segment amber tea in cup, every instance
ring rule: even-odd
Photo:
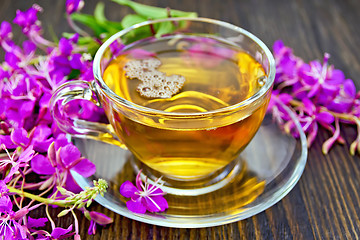
[[[218,110],[238,103],[254,95],[264,85],[265,72],[260,63],[247,53],[234,47],[216,40],[210,40],[200,36],[190,35],[182,38],[178,36],[153,39],[134,46],[127,50],[128,54],[121,55],[113,60],[106,68],[102,76],[105,83],[118,96],[138,105],[149,108],[170,113],[194,113],[199,114]],[[229,116],[216,120],[210,118],[203,120],[201,125],[196,122],[192,123],[192,119],[184,120],[174,120],[158,119],[160,121],[138,122],[112,109],[105,109],[108,115],[115,120],[112,123],[117,134],[135,156],[145,164],[166,176],[183,179],[190,179],[202,177],[222,168],[235,159],[249,142],[259,127],[264,116],[267,104],[266,100],[249,114]],[[167,77],[175,76],[176,81],[183,81],[177,92],[172,94],[177,86],[168,83]],[[133,49],[146,51],[150,54],[144,56],[133,56],[131,53]],[[151,83],[144,87],[141,78],[146,78]],[[129,72],[135,72],[133,77],[129,77]],[[149,97],[149,92],[153,92],[153,96]],[[229,113],[225,111],[224,116]]]
[[[148,169],[143,173],[152,176],[164,176],[165,185],[171,185],[181,189],[183,183],[189,188],[196,185],[199,189],[223,180],[235,167],[240,165],[239,155],[251,140],[260,126],[266,112],[274,77],[274,61],[270,52],[259,39],[242,29],[220,21],[200,18],[174,18],[141,23],[114,35],[101,46],[94,60],[94,73],[96,80],[86,87],[97,95],[98,101],[104,109],[111,126],[109,131],[114,131],[117,138],[133,155],[137,162]],[[162,35],[156,34],[156,30],[164,23],[173,25],[173,31]],[[93,124],[91,131],[87,125],[87,134],[94,137]],[[88,93],[88,99],[93,99]]]

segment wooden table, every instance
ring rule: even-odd
[[[114,218],[113,224],[98,231],[94,237],[86,234],[89,222],[79,214],[82,239],[360,239],[360,195],[358,191],[360,184],[360,156],[350,156],[348,152],[349,143],[356,137],[356,129],[348,126],[342,133],[347,142],[345,146],[336,145],[327,156],[321,153],[321,144],[328,136],[326,132],[320,131],[315,142],[309,152],[308,161],[302,177],[293,190],[277,204],[263,212],[248,219],[223,226],[197,229],[166,228],[138,222],[113,213],[98,205],[91,209],[103,212]],[[331,54],[330,62],[345,73],[346,77],[354,80],[360,90],[360,26],[360,1],[356,0],[339,1],[333,0],[319,0],[275,1],[257,0],[253,1],[219,0],[196,1],[190,0],[177,1],[161,0],[142,1],[157,6],[197,12],[201,16],[223,20],[245,28],[260,38],[270,47],[276,39],[282,39],[285,44],[293,48],[295,53],[306,61],[322,58],[325,51]],[[44,8],[44,12],[39,16],[49,37],[48,27],[52,27],[57,35],[70,30],[64,18],[65,0],[57,1],[42,0],[36,2]],[[1,0],[0,9],[0,19],[10,21],[14,18],[16,9],[26,10],[34,1]],[[106,10],[108,18],[115,21],[120,19],[131,10],[106,0]],[[83,12],[92,13],[97,1],[87,0]],[[57,223],[63,227],[68,227],[72,220],[71,216],[57,219]],[[43,209],[39,209],[38,216],[44,215]],[[15,33],[15,38],[20,35],[18,29]],[[53,210],[52,215],[56,216],[57,210]]]

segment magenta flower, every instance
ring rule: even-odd
[[[88,231],[88,234],[91,235],[92,235],[96,233],[96,225],[104,226],[113,222],[113,219],[109,217],[104,214],[95,211],[91,211],[87,213],[90,219],[91,219],[90,224]]]
[[[82,0],[67,0],[66,3],[66,10],[67,14],[72,14],[72,13],[80,11],[83,7],[84,5],[84,1]]]
[[[324,104],[333,99],[338,92],[341,84],[345,81],[345,77],[342,71],[333,68],[328,66],[328,60],[330,55],[325,53],[322,65],[319,61],[312,61],[308,64],[304,64],[299,71],[299,75],[303,81],[304,86],[308,89],[307,97],[310,98],[317,96],[317,101]],[[321,97],[326,97],[324,99]]]
[[[281,88],[292,85],[298,82],[299,80],[298,72],[300,67],[303,65],[303,61],[299,58],[294,55],[291,48],[285,46],[281,40],[277,40],[273,45],[273,51],[276,62],[276,71],[275,84],[281,84]]]
[[[29,229],[33,228],[44,227],[48,221],[48,219],[46,218],[42,218],[34,219],[29,216],[28,217],[27,226]]]
[[[73,228],[71,224],[67,229],[58,227],[53,228],[52,232],[50,233],[43,231],[38,231],[38,233],[36,239],[39,240],[55,240],[66,239],[70,239],[68,238],[74,235],[74,234],[75,233],[71,232]],[[76,239],[75,237],[74,239]]]
[[[352,80],[348,79],[344,81],[344,82],[340,87],[340,89],[338,93],[334,99],[327,105],[327,108],[332,111],[340,113],[346,113],[350,112],[355,104],[356,93],[356,89],[355,85]]]
[[[76,184],[71,175],[70,171],[72,170],[76,172],[85,177],[88,177],[94,174],[96,170],[96,166],[89,160],[81,156],[81,152],[72,144],[67,142],[67,140],[62,138],[61,134],[57,139],[54,144],[51,144],[48,150],[48,154],[46,157],[42,155],[37,155],[31,162],[31,166],[34,172],[40,175],[52,175],[53,185],[57,182],[61,183],[61,185],[65,185],[66,189],[73,192],[80,192],[81,188]]]
[[[12,38],[12,28],[10,23],[5,21],[3,21],[0,26],[0,44],[3,40],[4,41],[8,40]]]
[[[302,100],[303,102],[303,106],[297,108],[297,112],[298,110],[300,112],[298,116],[299,122],[300,122],[305,133],[309,134],[308,135],[307,142],[308,140],[308,146],[310,146],[314,140],[317,134],[318,130],[318,124],[319,124],[326,128],[331,128],[332,124],[333,123],[335,119],[333,115],[328,112],[324,111],[323,110],[322,112],[320,107],[316,107],[309,99],[306,98]]]
[[[8,153],[5,145],[2,145],[1,148],[4,148],[8,155],[8,159],[0,159],[0,170],[2,170],[10,165],[10,170],[4,179],[4,183],[8,183],[19,170],[20,168],[25,166],[28,165],[29,161],[33,158],[35,153],[32,146],[27,147],[18,157],[16,151],[11,155]]]
[[[41,27],[40,22],[37,17],[37,13],[42,11],[42,9],[39,5],[35,4],[31,7],[31,8],[23,12],[17,9],[16,16],[13,22],[17,24],[21,27],[24,34],[30,36],[33,32],[37,32],[41,31]]]
[[[168,208],[168,204],[165,198],[164,199],[163,195],[167,194],[159,188],[163,185],[157,186],[157,185],[161,179],[157,179],[154,184],[154,185],[147,183],[147,177],[144,185],[140,177],[141,171],[138,172],[136,179],[136,187],[129,181],[125,181],[120,187],[120,194],[127,198],[132,198],[126,202],[126,205],[129,210],[135,213],[139,213],[143,214],[147,211],[152,212],[160,212],[164,211]]]
[[[23,217],[28,213],[28,211],[25,207],[21,209],[16,212],[13,211],[13,204],[12,204],[9,196],[5,195],[0,197],[0,236],[6,236],[6,239],[27,239],[26,227],[21,225],[19,220]]]
[[[290,121],[291,117],[289,116],[288,112],[283,109],[282,105],[288,105],[293,98],[292,96],[286,93],[282,93],[281,94],[279,90],[274,90],[273,92],[272,90],[271,98],[269,102],[268,109],[267,111],[271,111],[273,118],[277,123],[281,125],[285,122]]]

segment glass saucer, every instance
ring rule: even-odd
[[[167,194],[165,197],[169,204],[169,208],[166,212],[158,213],[135,214],[127,209],[126,204],[127,199],[121,196],[119,192],[120,185],[127,180],[134,182],[135,176],[131,161],[131,155],[128,151],[107,143],[85,138],[72,138],[73,143],[79,148],[83,155],[95,163],[97,170],[93,176],[85,178],[75,172],[71,172],[75,180],[82,188],[92,186],[92,180],[101,178],[107,180],[109,184],[108,190],[103,197],[99,195],[95,200],[101,205],[123,216],[139,221],[160,226],[182,228],[196,228],[222,225],[248,218],[267,209],[282,199],[295,186],[303,172],[306,163],[307,153],[306,137],[294,115],[288,108],[284,107],[295,123],[295,133],[299,135],[299,140],[281,130],[273,120],[271,114],[267,114],[257,134],[240,156],[243,161],[243,166],[235,178],[228,184],[220,189],[213,192],[197,196],[183,196]]]

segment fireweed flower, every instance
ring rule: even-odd
[[[10,197],[5,195],[5,196],[0,197],[0,236],[6,236],[6,239],[27,239],[26,227],[20,224],[23,222],[21,220],[28,212],[27,208],[21,209],[16,212],[13,211],[13,205],[10,199]]]
[[[83,7],[84,5],[84,1],[82,0],[67,0],[66,3],[66,13],[68,14],[72,14],[72,13],[80,11]]]
[[[96,225],[104,226],[109,224],[113,222],[113,219],[109,217],[104,214],[94,211],[89,211],[91,212],[86,211],[85,214],[86,217],[90,219],[90,225],[88,230],[88,234],[91,235],[95,234],[96,232]]]
[[[6,152],[8,156],[8,159],[0,159],[0,170],[4,171],[3,170],[10,166],[10,171],[7,173],[5,179],[4,177],[4,182],[6,183],[10,182],[14,175],[18,172],[21,167],[27,166],[30,161],[34,156],[34,154],[33,147],[31,146],[26,149],[18,156],[17,152],[15,151],[11,156],[7,149],[5,145],[1,145],[1,149],[2,147]]]
[[[18,24],[22,29],[23,33],[26,35],[33,31],[37,32],[41,31],[41,27],[40,22],[37,17],[37,13],[42,11],[42,9],[39,5],[35,4],[31,7],[31,8],[23,12],[19,10],[17,10],[15,20],[14,18],[14,23]]]
[[[358,135],[356,139],[350,146],[350,153],[354,154],[356,149],[360,154],[360,111],[359,102],[360,94],[357,94],[355,86],[352,80],[346,79],[344,73],[328,63],[330,54],[325,54],[322,62],[316,60],[309,63],[305,63],[293,54],[291,49],[285,46],[281,41],[276,41],[273,47],[276,64],[276,74],[274,92],[269,106],[275,119],[279,122],[286,131],[297,137],[291,130],[294,126],[292,120],[285,115],[277,105],[276,102],[281,102],[292,110],[300,122],[303,129],[307,136],[307,140],[309,147],[314,140],[320,126],[330,132],[333,135],[323,143],[322,150],[325,155],[335,142],[346,143],[340,133],[340,123],[344,123],[356,125],[358,130]]]
[[[299,71],[299,75],[303,81],[304,87],[306,87],[308,91],[307,96],[309,98],[317,97],[316,99],[320,104],[325,104],[333,99],[340,89],[340,85],[344,82],[345,78],[343,72],[332,67],[328,66],[329,54],[325,54],[322,65],[319,61],[312,61],[308,64],[304,64]],[[324,98],[321,96],[327,96]]]
[[[355,103],[356,97],[356,89],[355,85],[352,80],[348,79],[347,78],[342,85],[340,85],[338,94],[334,97],[332,101],[331,101],[327,104],[327,108],[332,111],[340,113],[347,113],[351,111],[353,107],[357,104]],[[354,112],[358,112],[360,111],[356,111]]]
[[[80,192],[81,190],[78,186],[74,181],[71,175],[70,170],[74,171],[85,177],[88,177],[94,174],[96,169],[95,165],[87,159],[81,156],[81,152],[73,145],[62,140],[60,135],[60,141],[55,141],[56,145],[52,143],[49,147],[47,156],[39,155],[34,158],[31,162],[31,166],[34,172],[40,175],[51,175],[51,179],[53,180],[52,187],[56,182],[61,186],[65,186],[66,189],[73,192]]]
[[[143,214],[147,211],[152,212],[160,212],[164,211],[168,208],[168,204],[165,198],[164,199],[163,195],[167,194],[160,189],[161,185],[159,186],[157,185],[161,179],[157,179],[153,185],[148,183],[146,178],[144,184],[140,178],[141,172],[140,170],[136,177],[136,187],[129,181],[125,181],[120,187],[120,194],[127,198],[132,198],[126,202],[126,205],[129,210],[135,213],[139,213]]]
[[[63,228],[57,227],[53,228],[52,232],[50,233],[49,233],[45,231],[35,231],[37,234],[36,240],[50,240],[67,239],[75,234],[72,232],[73,226],[71,225],[67,228]],[[33,224],[33,220],[29,223]]]
[[[308,135],[308,146],[310,146],[314,140],[317,134],[318,130],[318,124],[319,124],[325,127],[333,123],[335,119],[333,115],[332,116],[329,112],[323,111],[321,111],[321,108],[315,106],[309,99],[305,98],[306,99],[302,99],[303,105],[296,108],[296,109],[299,113],[298,115],[299,121],[303,129]]]
[[[273,51],[274,57],[276,61],[276,69],[275,84],[280,84],[281,88],[292,85],[299,81],[298,72],[303,63],[303,61],[299,58],[294,55],[292,49],[288,47],[286,47],[282,41],[280,39],[274,43],[273,47]]]
[[[22,31],[30,40],[43,48],[44,47],[54,46],[54,43],[51,42],[45,39],[41,36],[42,32],[41,22],[38,19],[37,14],[38,12],[42,12],[43,10],[39,5],[35,4],[32,7],[27,10],[23,12],[17,9],[16,16],[13,21],[15,24],[19,25],[22,29]]]

